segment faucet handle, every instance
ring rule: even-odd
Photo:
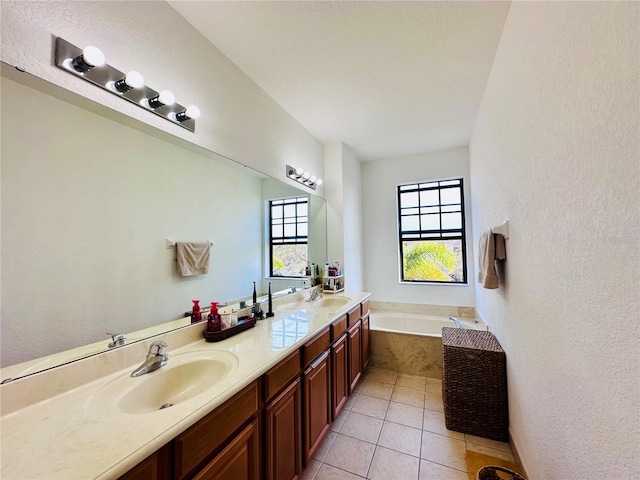
[[[162,349],[168,346],[166,342],[162,341],[154,341],[150,346],[149,350],[149,354],[160,355],[162,351]],[[155,351],[154,353],[154,349],[155,347]]]

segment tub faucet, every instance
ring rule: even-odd
[[[131,373],[131,377],[137,377],[149,373],[158,369],[167,364],[169,358],[169,354],[162,353],[162,349],[168,345],[163,341],[154,341],[151,345],[145,361],[136,369]]]
[[[109,349],[115,348],[121,346],[126,345],[126,341],[127,339],[126,335],[122,334],[113,335],[108,333],[112,338],[112,342],[109,343],[108,346]]]
[[[311,289],[309,297],[307,301],[310,302],[312,302],[316,300],[321,297],[322,297],[322,293],[318,287],[316,287]]]

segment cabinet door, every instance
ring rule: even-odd
[[[239,434],[194,477],[194,480],[259,480],[259,447],[257,421],[255,420]]]
[[[370,329],[370,315],[368,312],[362,319],[362,372],[366,369],[370,359],[370,335],[369,337]]]
[[[290,480],[297,479],[302,471],[302,421],[301,412],[302,404],[300,379],[299,377],[265,408],[265,419],[266,445],[265,451],[266,473],[266,480]]]
[[[361,323],[359,319],[348,331],[348,337],[347,341],[348,353],[349,383],[350,393],[353,391],[361,375],[362,370],[361,365]]]
[[[332,418],[335,420],[348,400],[348,391],[349,385],[348,381],[347,340],[346,332],[331,346],[332,389]]]
[[[171,463],[170,456],[171,454],[170,443],[148,457],[118,479],[121,480],[169,480],[171,473],[170,467]]]
[[[303,374],[304,382],[305,456],[306,463],[310,460],[330,427],[331,421],[331,378],[329,364],[329,350],[326,350],[313,362]]]

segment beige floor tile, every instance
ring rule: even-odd
[[[384,419],[389,405],[389,401],[384,399],[362,394],[356,400],[352,407],[352,411],[366,415],[372,416],[377,418]]]
[[[340,430],[341,434],[345,435],[374,444],[378,442],[383,423],[383,420],[370,416],[357,413],[352,411],[347,418]]]
[[[393,391],[391,399],[392,401],[406,404],[421,408],[424,408],[425,395],[423,392],[411,388],[396,386]]]
[[[343,409],[346,410],[350,411],[357,398],[359,394],[355,394],[355,393],[348,397],[348,399]]]
[[[422,433],[422,446],[420,455],[422,459],[426,460],[460,470],[466,471],[466,442],[462,440],[454,439],[453,438],[424,431]]]
[[[447,429],[446,426],[444,413],[434,410],[424,409],[424,415],[422,429],[430,432],[448,436],[456,439],[465,440],[465,434]]]
[[[511,451],[507,451],[476,444],[467,442],[466,447],[469,450],[473,451],[498,458],[516,463],[514,457]]]
[[[426,390],[432,392],[442,393],[442,381],[438,379],[428,378],[427,381]]]
[[[339,432],[340,429],[344,423],[350,411],[343,408],[343,409],[338,416],[332,423],[330,427],[330,430],[335,432]]]
[[[362,480],[362,477],[352,474],[348,472],[332,466],[327,464],[322,464],[314,479],[315,480]]]
[[[401,403],[394,402],[390,402],[385,419],[387,421],[388,421],[416,428],[422,429],[423,421],[423,415],[424,409]]]
[[[401,386],[411,388],[422,391],[425,391],[427,383],[427,378],[425,377],[403,374],[399,374],[396,383],[397,386]]]
[[[390,400],[393,392],[394,386],[391,384],[384,383],[373,380],[367,379],[362,387],[361,394],[363,394],[379,398],[382,398],[386,400]]]
[[[322,462],[325,458],[337,436],[336,432],[329,431],[318,448],[313,456],[313,459]]]
[[[339,433],[323,463],[330,465],[357,475],[366,476],[375,450],[375,445],[353,438],[340,434]],[[316,480],[321,479],[317,474]]]
[[[427,390],[425,395],[424,408],[437,411],[443,412],[444,410],[442,396],[441,392],[435,392]]]
[[[362,376],[359,380],[351,393],[352,395],[355,394],[359,394],[361,391],[362,387],[364,383],[364,379]]]
[[[419,480],[468,480],[468,474],[465,472],[424,460],[420,460],[420,467]]]
[[[395,384],[397,379],[398,375],[397,373],[392,371],[371,369],[368,373],[367,380],[377,381],[382,383]]]
[[[371,480],[417,480],[419,469],[419,459],[408,455],[391,450],[378,446],[375,451],[370,469],[367,478]]]
[[[469,443],[471,443],[501,450],[511,453],[512,451],[511,447],[509,443],[494,440],[481,437],[465,434],[465,440]]]
[[[321,462],[312,459],[310,461],[300,477],[300,480],[314,480],[315,477],[322,464]]]
[[[406,454],[420,457],[421,434],[421,430],[414,428],[385,421],[378,441],[378,445],[384,447]]]

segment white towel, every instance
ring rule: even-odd
[[[209,242],[176,242],[176,254],[178,275],[185,277],[188,276],[207,274],[208,272],[210,260],[210,248],[211,246]]]
[[[484,288],[491,289],[495,289],[499,287],[499,281],[495,267],[495,260],[504,260],[506,256],[505,241],[503,236],[499,234],[493,234],[490,229],[481,234],[479,241],[479,245],[478,256],[479,260],[478,281]]]

